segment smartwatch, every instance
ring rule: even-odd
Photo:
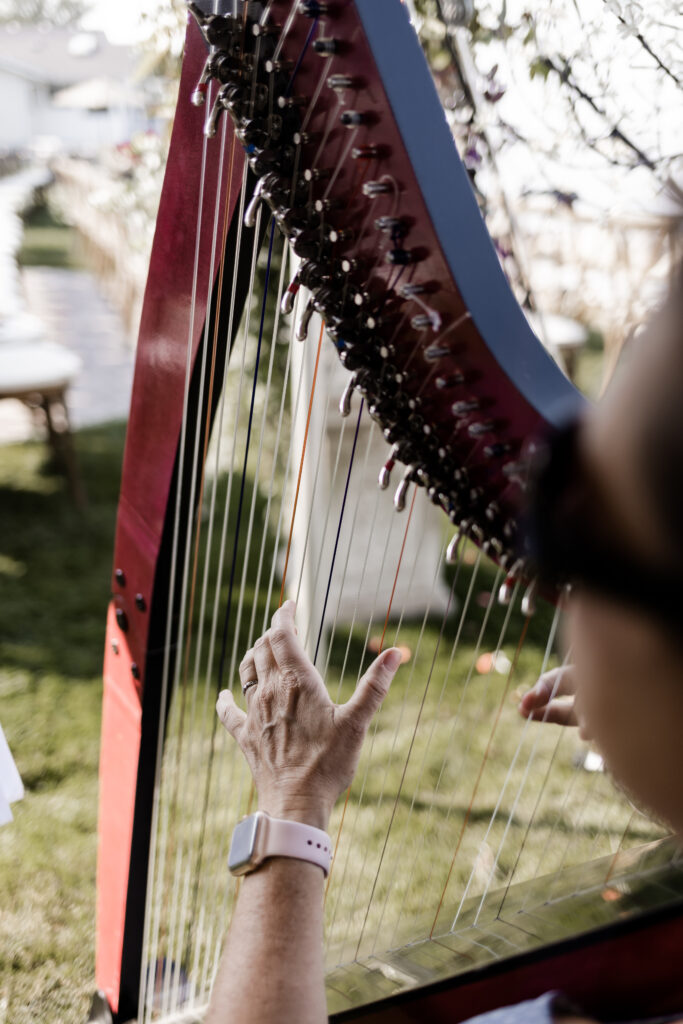
[[[238,823],[233,833],[228,860],[229,871],[235,875],[244,875],[258,868],[267,859],[278,855],[307,861],[319,865],[328,876],[331,860],[331,839],[323,830],[298,822],[272,818],[265,812],[259,811],[246,817]]]

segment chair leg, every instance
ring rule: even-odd
[[[78,467],[69,420],[65,390],[58,393],[42,396],[41,405],[45,415],[50,445],[57,460],[66,475],[69,489],[72,499],[77,507],[83,509],[87,504],[87,498]]]

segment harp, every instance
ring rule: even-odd
[[[210,13],[192,2],[179,99],[144,305],[121,491],[105,656],[97,910],[97,980],[116,1020],[199,1020],[206,1004],[236,889],[225,867],[230,829],[251,804],[250,785],[237,748],[215,728],[214,695],[235,680],[237,663],[285,593],[299,598],[300,630],[334,694],[348,695],[371,648],[388,639],[410,649],[410,660],[370,735],[354,787],[332,823],[336,856],[325,900],[329,1006],[335,1020],[456,1019],[558,986],[594,1013],[680,1010],[683,993],[672,952],[683,937],[679,903],[683,880],[673,842],[613,793],[605,777],[572,766],[575,740],[569,733],[519,721],[509,701],[513,689],[556,660],[557,609],[535,596],[515,551],[528,442],[582,401],[534,337],[500,269],[403,5],[397,0],[268,0]]]

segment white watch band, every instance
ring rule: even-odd
[[[331,858],[331,841],[327,833],[320,829],[296,821],[269,818],[262,853],[264,859],[273,856],[285,856],[312,862],[322,867],[326,877],[329,873]]]
[[[329,874],[331,859],[331,841],[328,835],[322,830],[300,822],[271,818],[266,812],[258,811],[239,822],[233,833],[228,862],[231,873],[241,875],[255,870],[267,858],[282,856],[309,861],[321,867],[325,875]]]

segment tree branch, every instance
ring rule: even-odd
[[[636,31],[634,36],[643,48],[654,61],[659,68],[675,83],[678,88],[682,88],[683,84],[670,68],[666,65],[652,49],[641,33]],[[627,27],[631,26],[621,14],[614,13],[621,24]],[[603,4],[607,4],[609,0],[602,0]]]
[[[541,56],[538,60],[549,70],[557,74],[561,82],[587,103],[593,111],[605,120],[610,127],[610,135],[621,142],[637,156],[639,162],[655,173],[658,165],[631,139],[616,125],[612,125],[607,112],[573,79],[571,65],[564,59],[559,67],[550,57]]]

